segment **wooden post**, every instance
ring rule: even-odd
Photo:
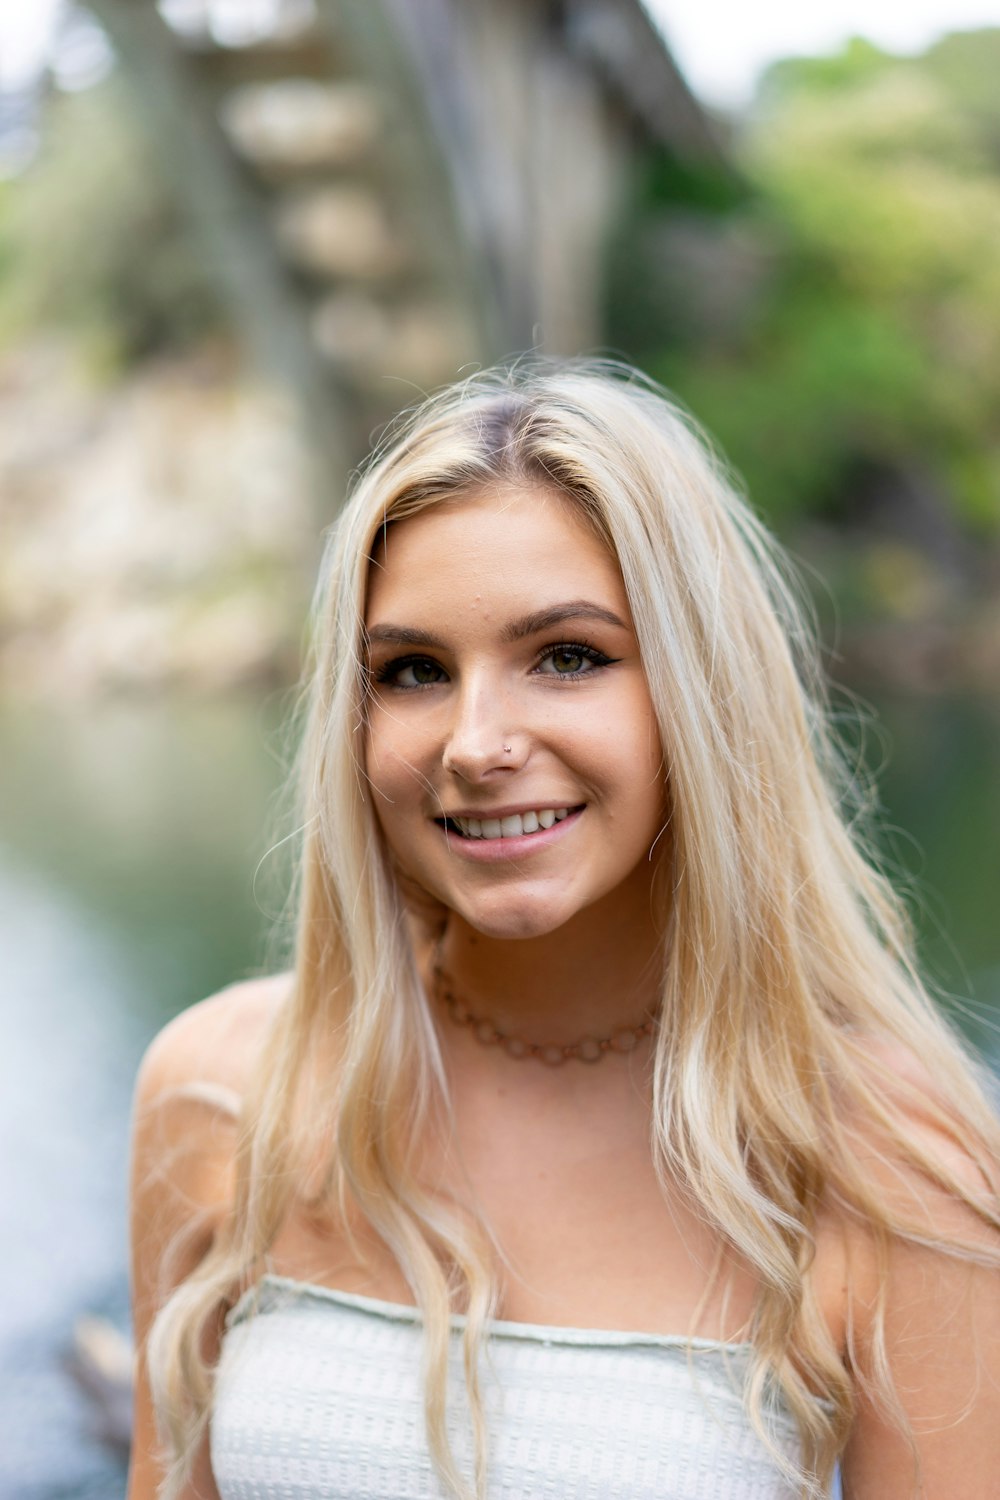
[[[356,456],[350,439],[349,392],[336,384],[313,341],[304,308],[297,297],[254,186],[228,145],[216,115],[215,97],[195,69],[187,67],[178,42],[150,0],[86,0],[89,8],[109,35],[168,178],[182,202],[204,254],[209,273],[217,280],[238,334],[261,369],[270,373],[290,391],[299,410],[322,512],[328,512],[331,488],[336,494]]]

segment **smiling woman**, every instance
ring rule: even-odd
[[[647,958],[657,941],[647,892],[653,868],[649,855],[666,817],[662,749],[620,570],[606,544],[557,490],[539,485],[478,490],[393,525],[376,550],[368,598],[367,627],[372,682],[365,767],[386,844],[400,869],[455,915],[448,932],[449,950],[475,933],[500,938],[540,938],[584,914],[589,946],[615,963],[616,936],[634,907],[646,911],[651,929],[643,945]],[[545,999],[521,996],[536,1017]],[[608,974],[613,993],[628,976]],[[448,953],[464,973],[467,959]]]
[[[850,1500],[988,1500],[1000,1457],[1000,1132],[970,1063],[928,1002],[913,964],[901,906],[842,820],[845,794],[808,638],[771,542],[685,417],[636,373],[611,367],[526,365],[476,377],[413,412],[370,462],[333,532],[321,580],[302,767],[303,844],[295,973],[231,989],[180,1016],[151,1046],[137,1088],[133,1181],[133,1294],[141,1352],[130,1499],[202,1496],[352,1500],[455,1496],[778,1500],[827,1494],[838,1458]]]

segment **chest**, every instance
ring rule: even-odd
[[[500,1316],[513,1322],[738,1338],[751,1310],[754,1281],[678,1193],[665,1190],[655,1171],[650,1141],[649,1106],[637,1086],[595,1088],[592,1074],[582,1072],[571,1087],[538,1092],[518,1075],[496,1088],[457,1089],[452,1133],[428,1142],[422,1158],[422,1175],[430,1187],[475,1209],[495,1243],[501,1290]],[[314,1281],[389,1301],[412,1301],[406,1282],[386,1250],[363,1225],[355,1226],[353,1241],[328,1222],[293,1213],[272,1250],[272,1269],[299,1280]]]
[[[482,1368],[482,1397],[488,1433],[488,1500],[558,1495],[568,1500],[789,1500],[794,1492],[746,1415],[742,1395],[749,1364],[741,1347],[685,1346],[651,1337],[496,1325]],[[237,1309],[224,1342],[212,1423],[212,1463],[223,1500],[444,1500],[424,1432],[422,1331],[405,1311],[345,1296],[291,1288],[272,1281],[264,1286],[256,1317]],[[461,1342],[455,1331],[450,1352],[447,1436],[456,1464],[467,1474],[472,1464],[471,1431],[463,1378]],[[778,1452],[794,1463],[799,1456],[794,1425],[782,1407],[767,1412],[768,1431]]]
[[[749,1312],[752,1292],[749,1279],[743,1287],[732,1258],[721,1257],[732,1298],[730,1328],[719,1327],[717,1308],[707,1308],[699,1326],[692,1326],[692,1315],[708,1288],[723,1251],[719,1236],[707,1228],[679,1193],[659,1180],[653,1161],[649,1104],[636,1087],[598,1094],[591,1075],[583,1074],[577,1090],[530,1102],[516,1095],[491,1101],[480,1096],[465,1112],[459,1147],[488,1223],[494,1228],[512,1270],[505,1283],[504,1315],[526,1321],[662,1332],[697,1332],[710,1337],[731,1337]]]

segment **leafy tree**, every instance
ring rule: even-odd
[[[740,234],[757,248],[757,273],[740,314],[724,325],[690,314],[699,296],[682,299],[689,316],[665,323],[639,353],[707,421],[765,508],[777,515],[844,509],[862,472],[917,473],[939,493],[941,507],[966,529],[1000,535],[1000,99],[994,85],[1000,65],[1000,30],[948,38],[919,59],[898,59],[858,40],[833,57],[782,62],[767,73],[741,137],[741,162],[751,192],[743,203],[701,222],[718,243]],[[726,272],[716,278],[716,296],[726,294]],[[711,308],[711,283],[700,297]]]
[[[112,364],[131,362],[153,351],[190,343],[222,325],[217,302],[175,206],[133,120],[121,80],[113,74],[101,84],[78,93],[54,94],[45,106],[43,143],[37,159],[18,177],[0,184],[0,342],[8,343],[35,328],[56,326],[80,336]]]

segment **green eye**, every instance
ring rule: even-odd
[[[439,664],[428,658],[410,658],[390,662],[377,673],[377,680],[390,686],[405,689],[411,689],[432,685],[442,680],[444,671]]]
[[[418,661],[413,663],[404,671],[403,676],[408,671],[417,684],[423,685],[437,680],[441,670],[434,663],[426,661]]]
[[[564,643],[546,649],[542,654],[535,670],[543,675],[555,675],[570,678],[588,675],[594,670],[611,664],[611,659],[595,648],[583,643]]]

